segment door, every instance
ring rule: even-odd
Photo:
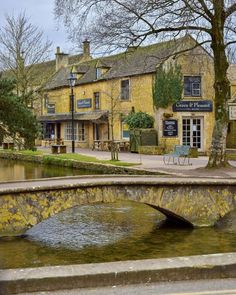
[[[188,145],[192,147],[197,147],[199,151],[202,151],[203,149],[203,143],[202,145],[203,139],[203,118],[183,118],[182,123],[182,144],[184,145]]]

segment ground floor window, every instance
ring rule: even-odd
[[[129,140],[130,136],[129,132],[129,128],[128,126],[125,122],[121,121],[122,132],[121,133],[121,138],[125,140]]]
[[[85,131],[85,126],[84,122],[79,122],[78,125],[78,141],[84,141],[86,140]]]
[[[69,122],[65,124],[65,137],[64,135],[65,140],[72,140],[72,124],[73,123]],[[78,134],[77,131],[77,123],[74,123],[74,140],[77,140],[78,136],[76,135]]]
[[[192,147],[196,147],[200,150],[202,150],[203,133],[202,129],[203,125],[203,119],[201,118],[183,118],[182,121],[182,127],[183,131],[182,136],[182,141],[183,145],[188,145]]]

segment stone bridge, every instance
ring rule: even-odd
[[[23,234],[27,229],[57,213],[66,209],[79,205],[96,203],[101,202],[107,203],[119,200],[129,200],[142,203],[149,205],[163,213],[167,218],[178,222],[182,222],[192,226],[211,226],[222,217],[236,207],[236,179],[206,179],[197,178],[193,179],[181,178],[174,178],[151,176],[111,176],[98,176],[74,177],[10,183],[0,183],[0,236],[6,236]]]

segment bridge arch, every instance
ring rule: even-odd
[[[186,222],[190,225],[197,226],[211,226],[227,213],[235,208],[236,200],[236,183],[218,182],[212,181],[204,182],[184,180],[178,181],[165,180],[145,181],[140,178],[140,180],[132,181],[125,180],[113,181],[109,180],[101,182],[92,181],[89,183],[79,183],[71,185],[63,185],[36,187],[18,189],[5,191],[0,191],[0,236],[21,234],[34,225],[62,211],[79,205],[90,204],[101,202],[107,203],[114,202],[118,200],[129,200],[147,204],[158,210],[164,214],[169,218]]]

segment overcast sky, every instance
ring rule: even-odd
[[[5,14],[16,15],[21,12],[25,12],[27,17],[30,17],[30,22],[35,25],[39,28],[44,31],[44,36],[53,42],[52,48],[52,52],[51,57],[54,58],[54,55],[56,46],[60,46],[63,52],[68,53],[71,51],[72,46],[67,40],[65,31],[62,25],[58,28],[58,24],[54,18],[53,10],[54,6],[54,0],[0,0],[0,26],[4,25],[4,20]]]

